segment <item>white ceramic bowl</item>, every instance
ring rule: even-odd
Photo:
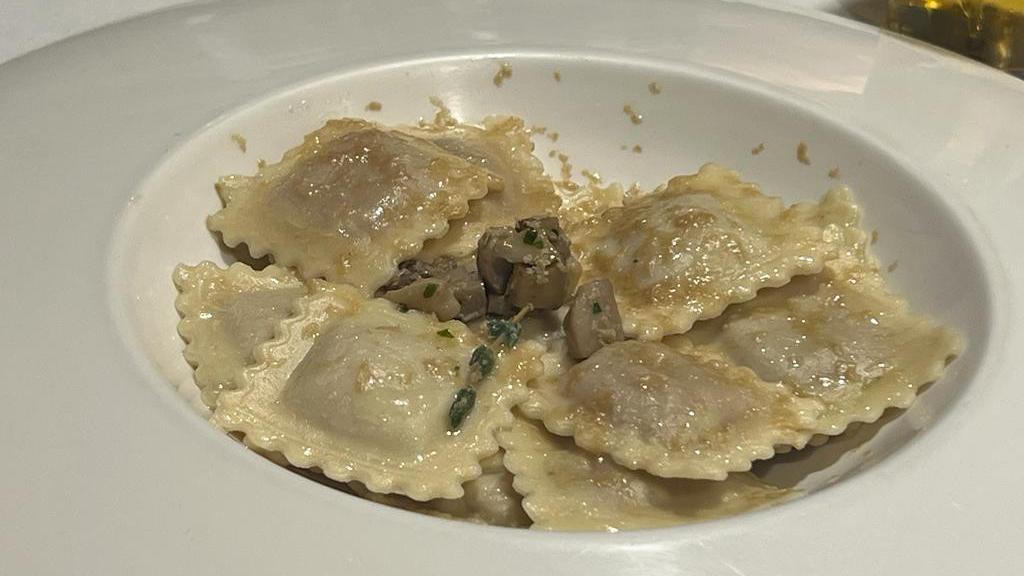
[[[439,573],[926,574],[1011,574],[1022,559],[1019,424],[1024,397],[1011,351],[1021,349],[1021,207],[1014,199],[1024,184],[1024,84],[966,61],[839,20],[716,1],[404,3],[394,0],[365,5],[308,0],[286,4],[257,2],[197,5],[119,24],[0,66],[0,182],[6,184],[3,360],[7,376],[0,394],[0,429],[7,430],[0,516],[13,531],[0,534],[0,566],[12,573],[227,573],[305,570],[359,574]],[[434,115],[429,96],[440,96],[458,117],[472,122],[494,113],[513,113],[561,134],[557,142],[538,138],[539,157],[553,147],[570,154],[574,167],[647,187],[711,161],[723,163],[788,201],[816,198],[836,184],[848,185],[865,210],[865,226],[881,233],[877,249],[883,261],[900,263],[889,278],[914,305],[963,330],[969,348],[909,411],[814,450],[784,456],[759,468],[768,478],[805,488],[809,496],[770,510],[686,527],[610,535],[546,533],[474,526],[384,508],[325,488],[263,461],[205,423],[177,337],[170,272],[177,262],[225,261],[203,221],[219,205],[211,184],[220,174],[254,171],[257,157],[273,160],[328,118],[349,114],[402,123]],[[506,61],[514,73],[499,89],[490,79]],[[795,160],[799,141],[809,145],[810,166]],[[636,126],[621,110],[628,103],[644,116]],[[230,135],[245,135],[249,150],[243,155]],[[371,99],[384,104],[379,114],[363,110]]]

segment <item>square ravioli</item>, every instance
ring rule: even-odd
[[[759,508],[792,497],[791,492],[765,484],[750,474],[733,474],[721,481],[666,479],[628,469],[598,455],[587,452],[574,445],[571,439],[553,436],[536,423],[518,418],[513,425],[499,433],[500,444],[506,449],[505,463],[514,476],[513,487],[523,495],[523,507],[538,529],[579,531],[584,530],[618,531],[678,525],[732,515]]]
[[[272,265],[259,272],[244,264],[236,263],[224,270],[209,262],[203,262],[195,266],[180,265],[174,270],[173,281],[180,294],[176,300],[176,307],[181,317],[178,327],[179,333],[186,343],[184,354],[186,359],[195,369],[195,382],[207,407],[214,407],[220,392],[237,388],[242,369],[254,362],[253,352],[256,346],[271,339],[278,324],[291,314],[292,304],[307,292],[305,285],[292,271]]]
[[[574,248],[583,267],[582,282],[606,277],[613,284],[627,336],[656,341],[667,335],[686,332],[696,320],[716,317],[730,304],[750,300],[760,288],[785,285],[793,276],[820,272],[826,259],[836,253],[829,215],[850,201],[840,190],[830,194],[819,204],[798,204],[786,209],[781,200],[763,195],[755,185],[743,182],[736,173],[709,163],[695,175],[675,177],[656,191],[629,199],[620,207],[612,208],[573,229]]]
[[[922,315],[912,313],[905,301],[891,293],[873,260],[861,246],[858,258],[843,258],[830,262],[823,273],[762,294],[752,301],[728,309],[722,317],[696,325],[688,334],[673,338],[673,344],[681,348],[719,354],[735,365],[748,367],[764,379],[783,384],[799,397],[822,401],[824,408],[814,427],[814,432],[831,436],[842,433],[852,422],[875,422],[888,407],[908,408],[923,385],[939,379],[949,361],[963,350],[963,341],[955,332]]]
[[[304,468],[317,467],[335,481],[358,481],[374,492],[401,494],[417,500],[463,497],[462,483],[482,475],[480,461],[499,450],[493,433],[512,419],[511,408],[526,396],[525,382],[539,375],[541,346],[527,341],[499,355],[493,374],[476,385],[476,404],[457,431],[449,431],[449,411],[458,392],[466,386],[472,352],[482,341],[464,325],[455,321],[444,323],[417,311],[401,312],[387,300],[365,298],[352,287],[319,283],[315,292],[297,301],[298,314],[280,325],[279,337],[256,349],[257,365],[246,369],[239,389],[221,394],[212,421],[227,431],[244,433],[248,442],[263,449],[282,453],[292,465]]]
[[[449,230],[449,221],[467,215],[470,200],[482,198],[488,191],[488,171],[421,138],[356,119],[330,120],[324,127],[308,135],[301,145],[286,152],[280,162],[264,167],[254,176],[228,176],[216,185],[225,207],[208,218],[209,229],[220,233],[229,247],[245,242],[254,258],[271,254],[276,264],[297,267],[304,278],[320,278],[353,285],[365,294],[371,294],[391,277],[399,262],[417,254],[426,240],[443,236]]]
[[[722,480],[731,472],[750,470],[752,461],[772,457],[776,445],[805,446],[822,405],[816,400],[798,398],[780,384],[762,381],[751,370],[733,366],[714,356],[676,350],[662,343],[628,340],[609,344],[582,362],[571,365],[557,348],[545,356],[546,374],[531,384],[530,398],[520,407],[525,415],[543,421],[547,429],[557,434],[572,437],[579,446],[593,452],[609,455],[618,463],[630,469],[643,470],[661,477]]]

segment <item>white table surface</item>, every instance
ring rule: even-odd
[[[0,64],[26,53],[71,36],[108,24],[154,11],[188,3],[195,0],[0,0]],[[862,6],[873,2],[884,6],[886,0],[775,0],[780,4],[805,8],[814,8],[836,14],[849,15],[856,12]]]

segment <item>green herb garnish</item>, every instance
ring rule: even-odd
[[[599,303],[595,301],[592,305],[592,313],[596,315],[602,312],[602,309]]]
[[[456,392],[454,400],[449,410],[449,431],[453,432],[459,429],[475,405],[476,393],[473,388],[466,387],[461,389]]]
[[[525,244],[538,248],[543,246],[543,240],[541,239],[537,230],[532,228],[528,228],[523,236],[523,240]]]
[[[423,296],[426,298],[431,298],[437,292],[438,288],[438,284],[434,283],[428,283],[425,287],[423,291]]]
[[[519,339],[522,329],[521,324],[517,321],[501,319],[489,319],[487,322],[488,332],[489,336],[496,341],[502,341],[509,347],[515,346]]]
[[[493,351],[486,345],[481,345],[473,350],[469,364],[472,367],[476,367],[479,372],[481,377],[484,378],[491,374],[495,366],[495,356]]]
[[[441,330],[437,331],[437,335],[446,338],[454,338],[454,336],[449,329],[446,328]]]

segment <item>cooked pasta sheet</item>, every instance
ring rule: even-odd
[[[841,433],[853,422],[875,422],[888,407],[909,408],[921,386],[939,379],[949,361],[961,352],[964,343],[956,333],[925,316],[911,312],[907,303],[890,291],[872,258],[862,248],[857,257],[832,260],[822,274],[767,292],[752,301],[728,309],[722,317],[696,326],[688,333],[671,341],[676,347],[696,353],[709,352],[719,354],[735,365],[748,367],[765,380],[782,383],[797,397],[821,401],[824,406],[813,427],[815,432],[832,436]]]
[[[714,355],[679,351],[661,343],[628,340],[603,347],[596,354],[562,372],[557,367],[567,365],[547,359],[548,372],[533,383],[530,398],[521,408],[528,416],[541,419],[549,430],[559,435],[572,436],[578,445],[597,454],[606,454],[627,468],[643,470],[662,477],[722,480],[731,472],[750,470],[752,461],[772,457],[775,445],[805,446],[822,406],[816,400],[798,398],[780,384],[763,381],[748,369],[733,366]]]
[[[819,272],[827,259],[837,252],[830,215],[850,200],[841,190],[828,195],[820,204],[799,204],[786,208],[780,199],[763,195],[755,185],[742,181],[736,173],[711,163],[694,175],[676,177],[657,190],[626,201],[622,207],[612,208],[575,229],[573,238],[583,269],[582,282],[606,277],[614,286],[627,336],[656,341],[667,335],[686,332],[696,320],[717,317],[728,305],[749,300],[762,288],[785,285],[794,276]]]
[[[448,431],[447,414],[457,391],[463,386],[463,375],[470,371],[469,358],[481,339],[459,322],[440,323],[431,316],[413,311],[400,313],[392,303],[379,299],[368,300],[352,287],[320,284],[314,293],[298,301],[299,314],[280,325],[280,337],[256,349],[257,365],[246,370],[240,388],[221,395],[212,420],[226,430],[244,433],[248,441],[264,449],[280,452],[296,467],[319,467],[328,477],[341,481],[358,481],[374,492],[401,494],[417,500],[463,497],[462,483],[482,475],[481,460],[498,452],[494,431],[512,421],[511,408],[526,396],[525,383],[540,373],[539,346],[527,342],[500,356],[495,373],[479,385],[475,408],[458,431]]]
[[[292,304],[306,293],[305,284],[292,272],[274,265],[258,271],[238,262],[225,269],[207,261],[195,266],[180,265],[174,270],[173,281],[180,292],[175,305],[182,318],[177,329],[186,343],[184,354],[186,359],[195,369],[195,380],[204,403],[212,409],[221,391],[236,389],[243,369],[254,361],[253,352],[256,346],[272,338],[277,325],[291,314]]]
[[[769,486],[748,473],[733,474],[723,481],[665,479],[623,467],[604,457],[580,449],[569,439],[551,435],[538,423],[518,418],[513,425],[500,433],[500,442],[506,451],[505,464],[514,475],[514,488],[524,496],[522,505],[538,529],[559,530],[596,530],[613,531],[671,526],[736,514],[755,509],[792,497],[792,492]]]
[[[532,154],[534,145],[520,118],[505,116],[496,116],[485,119],[482,127],[463,124],[447,125],[431,125],[412,131],[414,135],[425,138],[446,151],[486,170],[492,175],[491,192],[482,199],[472,201],[467,216],[451,222],[450,230],[443,237],[428,241],[419,256],[422,260],[432,260],[442,256],[462,257],[474,254],[481,234],[489,227],[511,225],[517,220],[538,214],[552,214],[558,211],[561,201],[554,189],[551,179],[545,174],[543,164]]]
[[[463,520],[477,523],[508,527],[529,527],[532,522],[523,509],[521,503],[522,498],[513,488],[513,477],[503,464],[504,450],[480,462],[483,472],[481,476],[464,484],[464,496],[456,499],[435,499],[424,502],[417,501],[397,494],[382,494],[371,491],[358,482],[351,483],[349,487],[355,494],[375,502],[412,511],[446,518]]]
[[[208,218],[209,229],[219,233],[230,247],[244,242],[254,257],[270,254],[277,264],[296,267],[305,278],[321,278],[354,286],[369,295],[391,277],[399,262],[417,254],[426,240],[441,237],[449,231],[449,221],[466,216],[470,201],[484,197],[488,191],[489,171],[447,151],[427,140],[357,119],[332,120],[306,137],[302,145],[287,151],[280,162],[264,167],[255,176],[231,176],[221,179],[217,188],[225,207]]]

